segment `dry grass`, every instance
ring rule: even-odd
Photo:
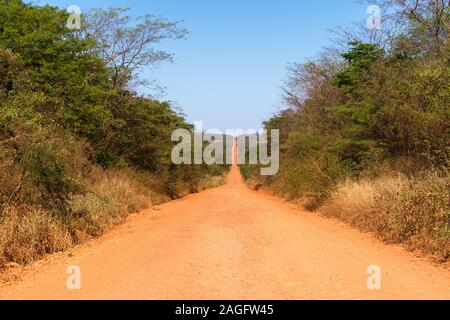
[[[72,196],[69,202],[69,206],[71,213],[69,221],[69,228],[74,237],[77,242],[81,242],[88,238],[98,236],[106,232],[124,221],[128,214],[138,212],[149,207],[151,204],[149,193],[151,193],[146,187],[137,182],[130,179],[126,173],[118,171],[108,172],[104,173],[99,168],[93,175],[92,181],[89,186],[89,190],[86,194]]]
[[[0,268],[11,262],[26,264],[39,258],[46,254],[53,253],[65,250],[76,244],[80,243],[104,233],[125,220],[128,214],[138,212],[165,198],[157,194],[129,176],[129,172],[123,171],[107,171],[97,168],[91,171],[90,178],[83,181],[86,191],[82,194],[74,194],[70,196],[64,212],[55,212],[43,209],[38,204],[25,206],[15,203],[8,204],[7,200],[13,197],[7,195],[17,191],[16,185],[20,185],[20,178],[0,188],[3,194],[0,209]]]
[[[245,183],[249,189],[257,191],[261,189],[263,187],[263,183],[261,182],[257,179],[252,177],[246,180]]]
[[[440,261],[447,261],[450,256],[450,180],[448,174],[429,173],[425,176],[414,178],[408,178],[402,175],[391,175],[371,180],[353,181],[349,180],[338,186],[336,191],[332,195],[330,201],[320,210],[324,215],[336,217],[345,221],[365,231],[373,232],[389,243],[398,243],[407,245],[411,249],[418,249],[425,253],[432,255]]]
[[[210,175],[206,175],[198,179],[195,183],[191,182],[193,181],[189,182],[179,180],[171,183],[171,194],[173,199],[177,199],[182,198],[192,193],[197,193],[209,189],[218,187],[226,183],[226,179],[225,175],[212,176]]]
[[[200,181],[198,191],[200,191],[204,190],[218,187],[225,184],[226,182],[226,178],[224,175],[216,176],[211,176],[207,175]]]
[[[168,196],[163,193],[164,187],[157,178],[147,173],[138,172],[131,169],[108,171],[98,168],[93,168],[88,177],[81,181],[85,192],[69,195],[64,213],[42,209],[38,203],[26,206],[18,204],[17,199],[6,205],[21,184],[21,178],[18,173],[12,169],[9,163],[4,162],[0,167],[4,178],[10,178],[0,189],[1,200],[0,205],[0,270],[10,263],[26,264],[38,259],[44,255],[65,250],[73,246],[103,234],[124,221],[130,213],[136,213],[156,204],[169,200]],[[221,176],[211,177],[201,178],[196,191],[189,190],[189,184],[180,185],[180,193],[185,194],[219,186],[225,182],[225,178]],[[36,198],[36,195],[28,193],[28,197]]]
[[[62,223],[48,212],[40,209],[32,208],[7,208],[1,213],[0,230],[0,267],[8,262],[13,262],[21,264],[29,263],[45,254],[57,252],[67,249],[72,246],[72,240],[70,234]]]

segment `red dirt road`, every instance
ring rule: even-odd
[[[158,210],[151,210],[131,217],[128,222],[107,235],[66,253],[52,256],[26,268],[19,280],[0,288],[0,298],[5,299],[374,299],[450,299],[450,271],[419,258],[397,246],[386,246],[368,234],[363,234],[338,222],[296,209],[291,205],[265,193],[248,190],[241,181],[238,169],[234,167],[225,186],[165,204]],[[382,271],[382,290],[367,289],[367,268],[371,265],[379,265]],[[81,269],[81,290],[68,290],[66,286],[68,265],[78,265]]]

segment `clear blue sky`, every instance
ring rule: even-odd
[[[176,101],[191,121],[203,121],[206,128],[216,128],[221,130],[239,128],[259,128],[262,121],[268,118],[280,109],[280,87],[285,76],[287,63],[302,62],[314,56],[321,48],[329,43],[330,34],[327,30],[338,25],[348,25],[366,19],[366,6],[360,5],[354,0],[325,0],[319,1],[307,0],[136,0],[132,1],[118,0],[105,1],[95,0],[33,0],[37,4],[50,4],[65,8],[72,4],[80,6],[83,12],[93,7],[130,7],[130,15],[137,16],[147,13],[163,16],[171,20],[184,20],[183,24],[190,32],[188,39],[168,42],[160,47],[175,54],[175,62],[171,64],[163,64],[154,71],[144,74],[150,78],[156,78],[161,86],[166,87],[166,100]]]

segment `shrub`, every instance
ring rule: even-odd
[[[80,242],[91,237],[99,236],[109,230],[115,225],[123,221],[125,216],[125,212],[121,210],[120,204],[115,201],[115,199],[102,198],[92,193],[88,193],[84,195],[74,195],[69,202],[69,207],[71,211],[69,221],[69,227],[75,239]]]
[[[28,263],[48,253],[52,253],[68,249],[72,244],[72,240],[66,228],[58,219],[54,217],[47,211],[41,209],[30,207],[9,207],[2,211],[0,217],[0,267],[7,262],[15,262],[21,264]]]
[[[92,172],[92,178],[87,188],[90,190],[83,194],[76,194],[71,196],[68,206],[70,213],[68,220],[69,228],[77,242],[80,242],[87,238],[99,236],[125,220],[129,213],[135,213],[148,207],[150,203],[150,199],[145,194],[146,188],[138,183],[131,180],[125,173],[118,171],[110,171],[106,172],[98,168]]]
[[[408,178],[402,175],[394,175],[381,177],[373,180],[364,179],[360,181],[348,180],[337,187],[336,191],[332,193],[330,200],[321,211],[325,215],[339,218],[365,231],[373,232],[389,243],[400,243],[432,255],[443,261],[447,260],[450,256],[450,180],[448,174],[429,173],[423,177]]]
[[[170,103],[143,97],[131,89],[142,82],[137,73],[137,68],[170,58],[169,54],[159,51],[153,60],[148,58],[154,40],[142,37],[139,46],[126,48],[136,53],[127,58],[112,50],[111,56],[121,57],[128,61],[121,61],[122,67],[117,68],[116,62],[100,53],[99,48],[107,48],[118,37],[128,42],[150,30],[158,34],[157,42],[170,38],[179,38],[186,32],[176,24],[147,16],[144,23],[130,29],[121,22],[129,20],[122,9],[96,10],[90,13],[84,32],[74,33],[64,27],[68,13],[56,7],[39,6],[18,0],[0,1],[0,232],[0,266],[7,261],[27,263],[45,254],[65,249],[72,244],[100,235],[125,219],[129,213],[137,212],[150,205],[193,192],[210,183],[209,178],[225,171],[222,167],[212,168],[192,166],[173,168],[171,160],[171,133],[178,128],[191,128],[179,110]],[[112,28],[107,37],[84,37],[97,23]]]

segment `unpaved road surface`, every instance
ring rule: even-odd
[[[65,253],[52,256],[26,268],[18,280],[0,288],[0,298],[7,299],[377,299],[450,299],[450,271],[419,258],[397,246],[386,246],[368,234],[363,234],[338,222],[296,209],[292,205],[265,193],[248,190],[241,181],[238,169],[234,167],[225,186],[165,204],[158,210],[151,210],[131,217],[128,222],[103,237]],[[371,264],[381,267],[382,290],[367,289],[367,269]],[[67,290],[67,268],[71,265],[78,265],[81,271],[81,290]]]

